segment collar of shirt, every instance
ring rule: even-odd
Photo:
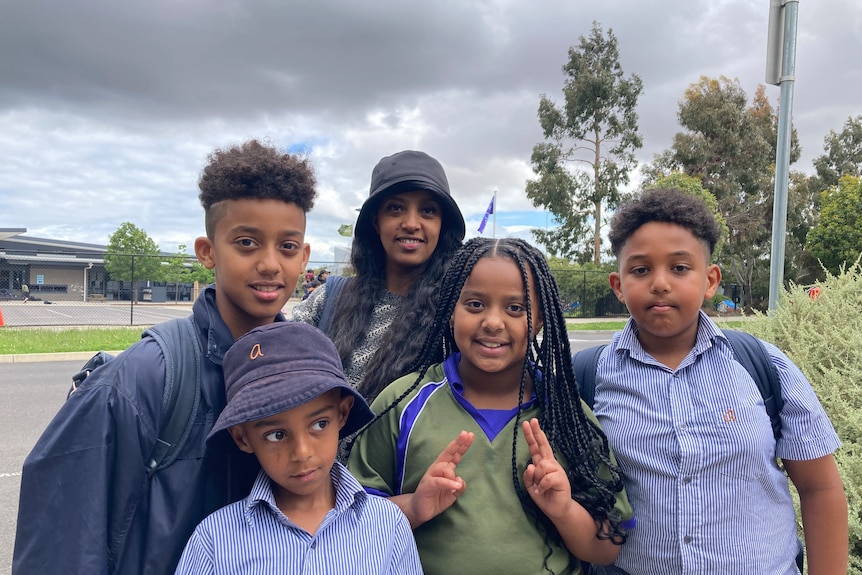
[[[457,402],[470,414],[486,435],[492,442],[518,412],[518,406],[511,409],[479,409],[473,406],[463,395],[464,387],[458,372],[458,368],[461,352],[455,352],[444,361],[443,368],[452,393]],[[535,398],[534,391],[529,400],[525,401],[521,409],[526,410],[533,406]]]
[[[700,309],[698,327],[695,344],[690,352],[677,368],[679,370],[692,363],[696,357],[720,341],[732,355],[732,349],[729,341],[718,326]],[[617,336],[617,352],[627,351],[632,358],[646,364],[661,365],[644,350],[638,339],[638,328],[634,318],[630,318],[624,328]]]
[[[341,463],[336,461],[329,473],[336,491],[336,499],[334,511],[339,515],[352,510],[360,518],[368,495],[363,488]],[[269,512],[283,518],[284,522],[289,520],[276,505],[270,479],[262,469],[258,475],[250,493],[245,499],[244,510],[245,521],[250,525],[254,525],[258,513]]]

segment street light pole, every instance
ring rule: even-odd
[[[795,78],[795,64],[798,15],[798,0],[771,0],[770,11],[766,82],[775,85],[780,85],[779,118],[777,138],[773,217],[768,310],[773,311],[777,306],[779,295],[783,289],[784,274],[788,185],[789,181],[789,163],[792,133],[792,109]]]

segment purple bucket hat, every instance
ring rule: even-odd
[[[208,441],[231,426],[272,416],[308,402],[333,389],[338,388],[354,397],[354,403],[339,437],[345,437],[357,431],[373,419],[373,414],[364,398],[346,382],[339,355],[334,345],[322,331],[308,324],[290,321],[277,322],[253,329],[235,341],[224,357],[223,364],[227,403],[208,436]]]

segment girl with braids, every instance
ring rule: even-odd
[[[577,394],[567,333],[557,288],[543,254],[522,240],[474,238],[456,253],[444,277],[437,311],[412,372],[384,388],[371,407],[378,415],[355,440],[347,465],[368,492],[390,497],[411,520],[425,574],[490,573],[581,573],[580,560],[606,564],[616,559],[632,514],[618,471],[598,423]]]
[[[331,277],[307,299],[293,310],[293,319],[315,325],[328,334],[339,351],[348,381],[370,400],[374,398],[386,384],[407,373],[421,349],[422,338],[407,336],[430,322],[436,308],[444,266],[461,245],[465,232],[463,216],[451,196],[445,171],[437,160],[422,152],[407,150],[382,158],[373,170],[369,197],[362,206],[355,226],[351,260],[356,276],[351,278]]]

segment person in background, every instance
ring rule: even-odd
[[[632,315],[624,329],[616,334],[597,362],[594,410],[617,457],[638,522],[613,566],[598,569],[598,573],[621,574],[769,573],[775,575],[796,575],[798,547],[796,515],[788,484],[788,475],[799,493],[809,573],[842,575],[848,568],[848,505],[833,453],[841,443],[808,381],[791,360],[776,347],[763,341],[781,380],[781,435],[777,440],[755,381],[734,356],[730,341],[700,307],[714,294],[722,276],[719,267],[710,261],[720,232],[714,216],[702,200],[675,188],[644,191],[621,206],[612,218],[609,237],[619,268],[610,274],[610,286]]]
[[[382,158],[373,169],[369,196],[361,208],[354,230],[351,264],[357,275],[340,282],[333,276],[310,297],[293,309],[293,319],[320,327],[334,342],[342,359],[348,381],[371,401],[388,383],[411,370],[422,344],[421,334],[433,316],[436,309],[446,264],[461,244],[465,234],[464,218],[451,195],[445,171],[439,162],[424,152],[407,150]]]
[[[306,294],[303,296],[302,301],[306,300],[315,291],[321,286],[321,282],[315,278],[310,281],[306,287]]]

